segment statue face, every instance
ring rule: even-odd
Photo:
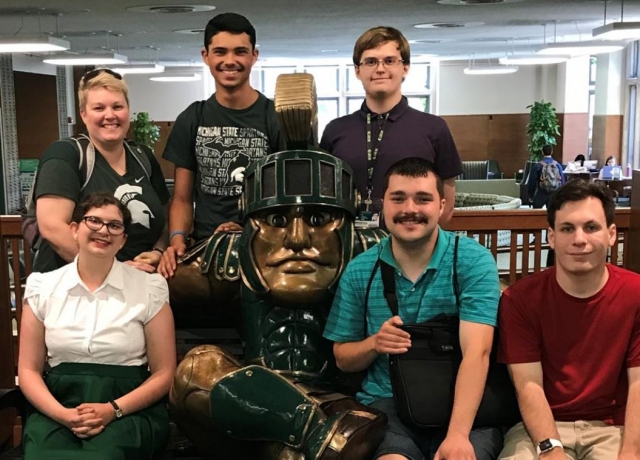
[[[289,304],[307,303],[321,300],[336,277],[341,265],[342,251],[340,237],[336,231],[344,224],[344,212],[324,206],[303,206],[289,206],[267,209],[253,217],[252,222],[257,229],[251,248],[256,266],[270,290],[270,294],[276,302]]]

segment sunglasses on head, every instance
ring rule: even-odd
[[[103,73],[107,73],[119,80],[122,80],[122,76],[118,73],[110,69],[106,68],[100,68],[94,69],[89,71],[84,74],[81,80],[85,84],[87,83],[99,75]]]

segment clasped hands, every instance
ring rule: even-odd
[[[84,403],[74,408],[65,408],[63,416],[63,424],[73,432],[78,438],[85,439],[92,437],[102,432],[106,426],[115,419],[115,412],[112,406],[108,403]]]

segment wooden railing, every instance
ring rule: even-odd
[[[476,237],[480,243],[488,248],[497,260],[500,249],[498,245],[498,231],[510,231],[508,268],[502,271],[508,283],[512,284],[519,279],[540,271],[545,267],[545,261],[542,260],[543,250],[546,246],[543,241],[548,225],[545,210],[498,210],[494,211],[463,211],[455,212],[451,221],[446,227],[447,230],[458,231],[466,231],[469,236]],[[618,233],[618,238],[609,252],[609,260],[612,264],[626,265],[628,250],[628,245],[624,244],[629,232],[631,212],[629,208],[616,208],[615,221]]]
[[[548,225],[546,219],[546,212],[542,210],[510,210],[506,211],[470,211],[456,212],[446,228],[453,231],[466,231],[469,236],[476,237],[480,243],[488,248],[501,266],[500,255],[508,260],[506,269],[502,270],[506,283],[510,284],[521,278],[542,270],[545,264],[542,260],[544,247],[543,237]],[[21,318],[24,283],[31,270],[31,258],[29,250],[25,250],[21,233],[20,217],[16,216],[0,216],[0,239],[2,243],[0,250],[0,388],[12,388],[16,385],[18,346],[18,334]],[[629,209],[621,208],[616,210],[615,222],[619,233],[619,238],[610,250],[609,259],[612,264],[626,264],[629,244],[624,244],[628,237],[631,213]],[[498,232],[510,231],[508,251],[503,254],[498,244]],[[0,443],[3,438],[1,429],[7,425],[0,418]]]

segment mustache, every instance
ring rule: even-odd
[[[417,223],[428,224],[428,217],[421,213],[402,213],[404,214],[399,214],[393,217],[393,221],[395,224],[407,222],[411,221]]]
[[[217,71],[232,70],[236,70],[240,72],[244,71],[246,67],[240,64],[232,65],[219,64],[216,68]]]

